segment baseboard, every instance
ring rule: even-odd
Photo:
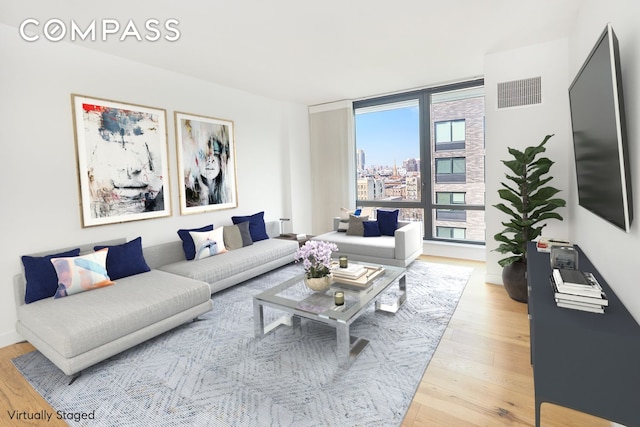
[[[19,342],[24,341],[24,339],[20,334],[15,331],[11,331],[0,334],[0,348],[15,344]]]
[[[449,242],[423,241],[423,255],[437,256],[478,261],[486,261],[486,245],[476,245],[456,243]]]
[[[501,275],[490,274],[486,274],[485,277],[485,283],[487,283],[499,285],[503,285],[502,279]]]

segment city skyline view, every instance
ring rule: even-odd
[[[398,108],[366,112],[356,114],[355,124],[357,137],[356,144],[356,149],[365,151],[365,168],[372,166],[380,166],[393,167],[394,161],[398,167],[402,166],[402,162],[410,158],[420,159],[419,124],[419,110],[417,105]],[[392,158],[388,155],[393,152]]]

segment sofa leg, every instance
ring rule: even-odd
[[[193,319],[192,322],[197,322],[205,320],[200,318],[201,317],[197,317]]]
[[[69,381],[68,385],[71,385],[81,376],[82,372],[77,372],[79,373],[74,374],[71,378],[70,383]]]

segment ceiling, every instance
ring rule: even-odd
[[[70,41],[69,34],[59,43],[68,42],[266,97],[311,105],[347,99],[354,99],[482,76],[485,54],[558,39],[567,35],[578,15],[583,0],[400,0],[394,2],[378,0],[226,0],[112,0],[108,2],[88,2],[84,0],[2,0],[0,7],[0,23],[18,28],[26,18],[36,18],[41,25],[29,27],[31,34],[42,34],[37,43],[53,43],[43,37],[44,24],[53,18],[61,19],[69,29],[73,20],[81,29],[86,29],[93,19],[98,23],[97,41]],[[139,35],[153,37],[144,27],[149,18],[158,19],[162,37],[156,41],[139,41],[132,36],[119,40],[129,20],[133,20]],[[116,19],[121,25],[120,32],[102,41],[101,23],[107,19]],[[161,27],[169,18],[178,20],[179,39],[170,43],[163,37],[175,35]]]

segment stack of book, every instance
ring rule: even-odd
[[[332,271],[334,278],[338,279],[342,278],[347,279],[354,280],[358,279],[364,275],[367,271],[363,265],[352,264],[345,268],[342,268],[338,266],[332,268],[331,272]]]
[[[592,273],[584,272],[579,270],[559,269],[554,269],[551,281],[554,291],[554,296],[558,307],[568,308],[573,309],[597,313],[604,313],[604,309],[608,304],[608,300],[602,288],[595,278]]]

